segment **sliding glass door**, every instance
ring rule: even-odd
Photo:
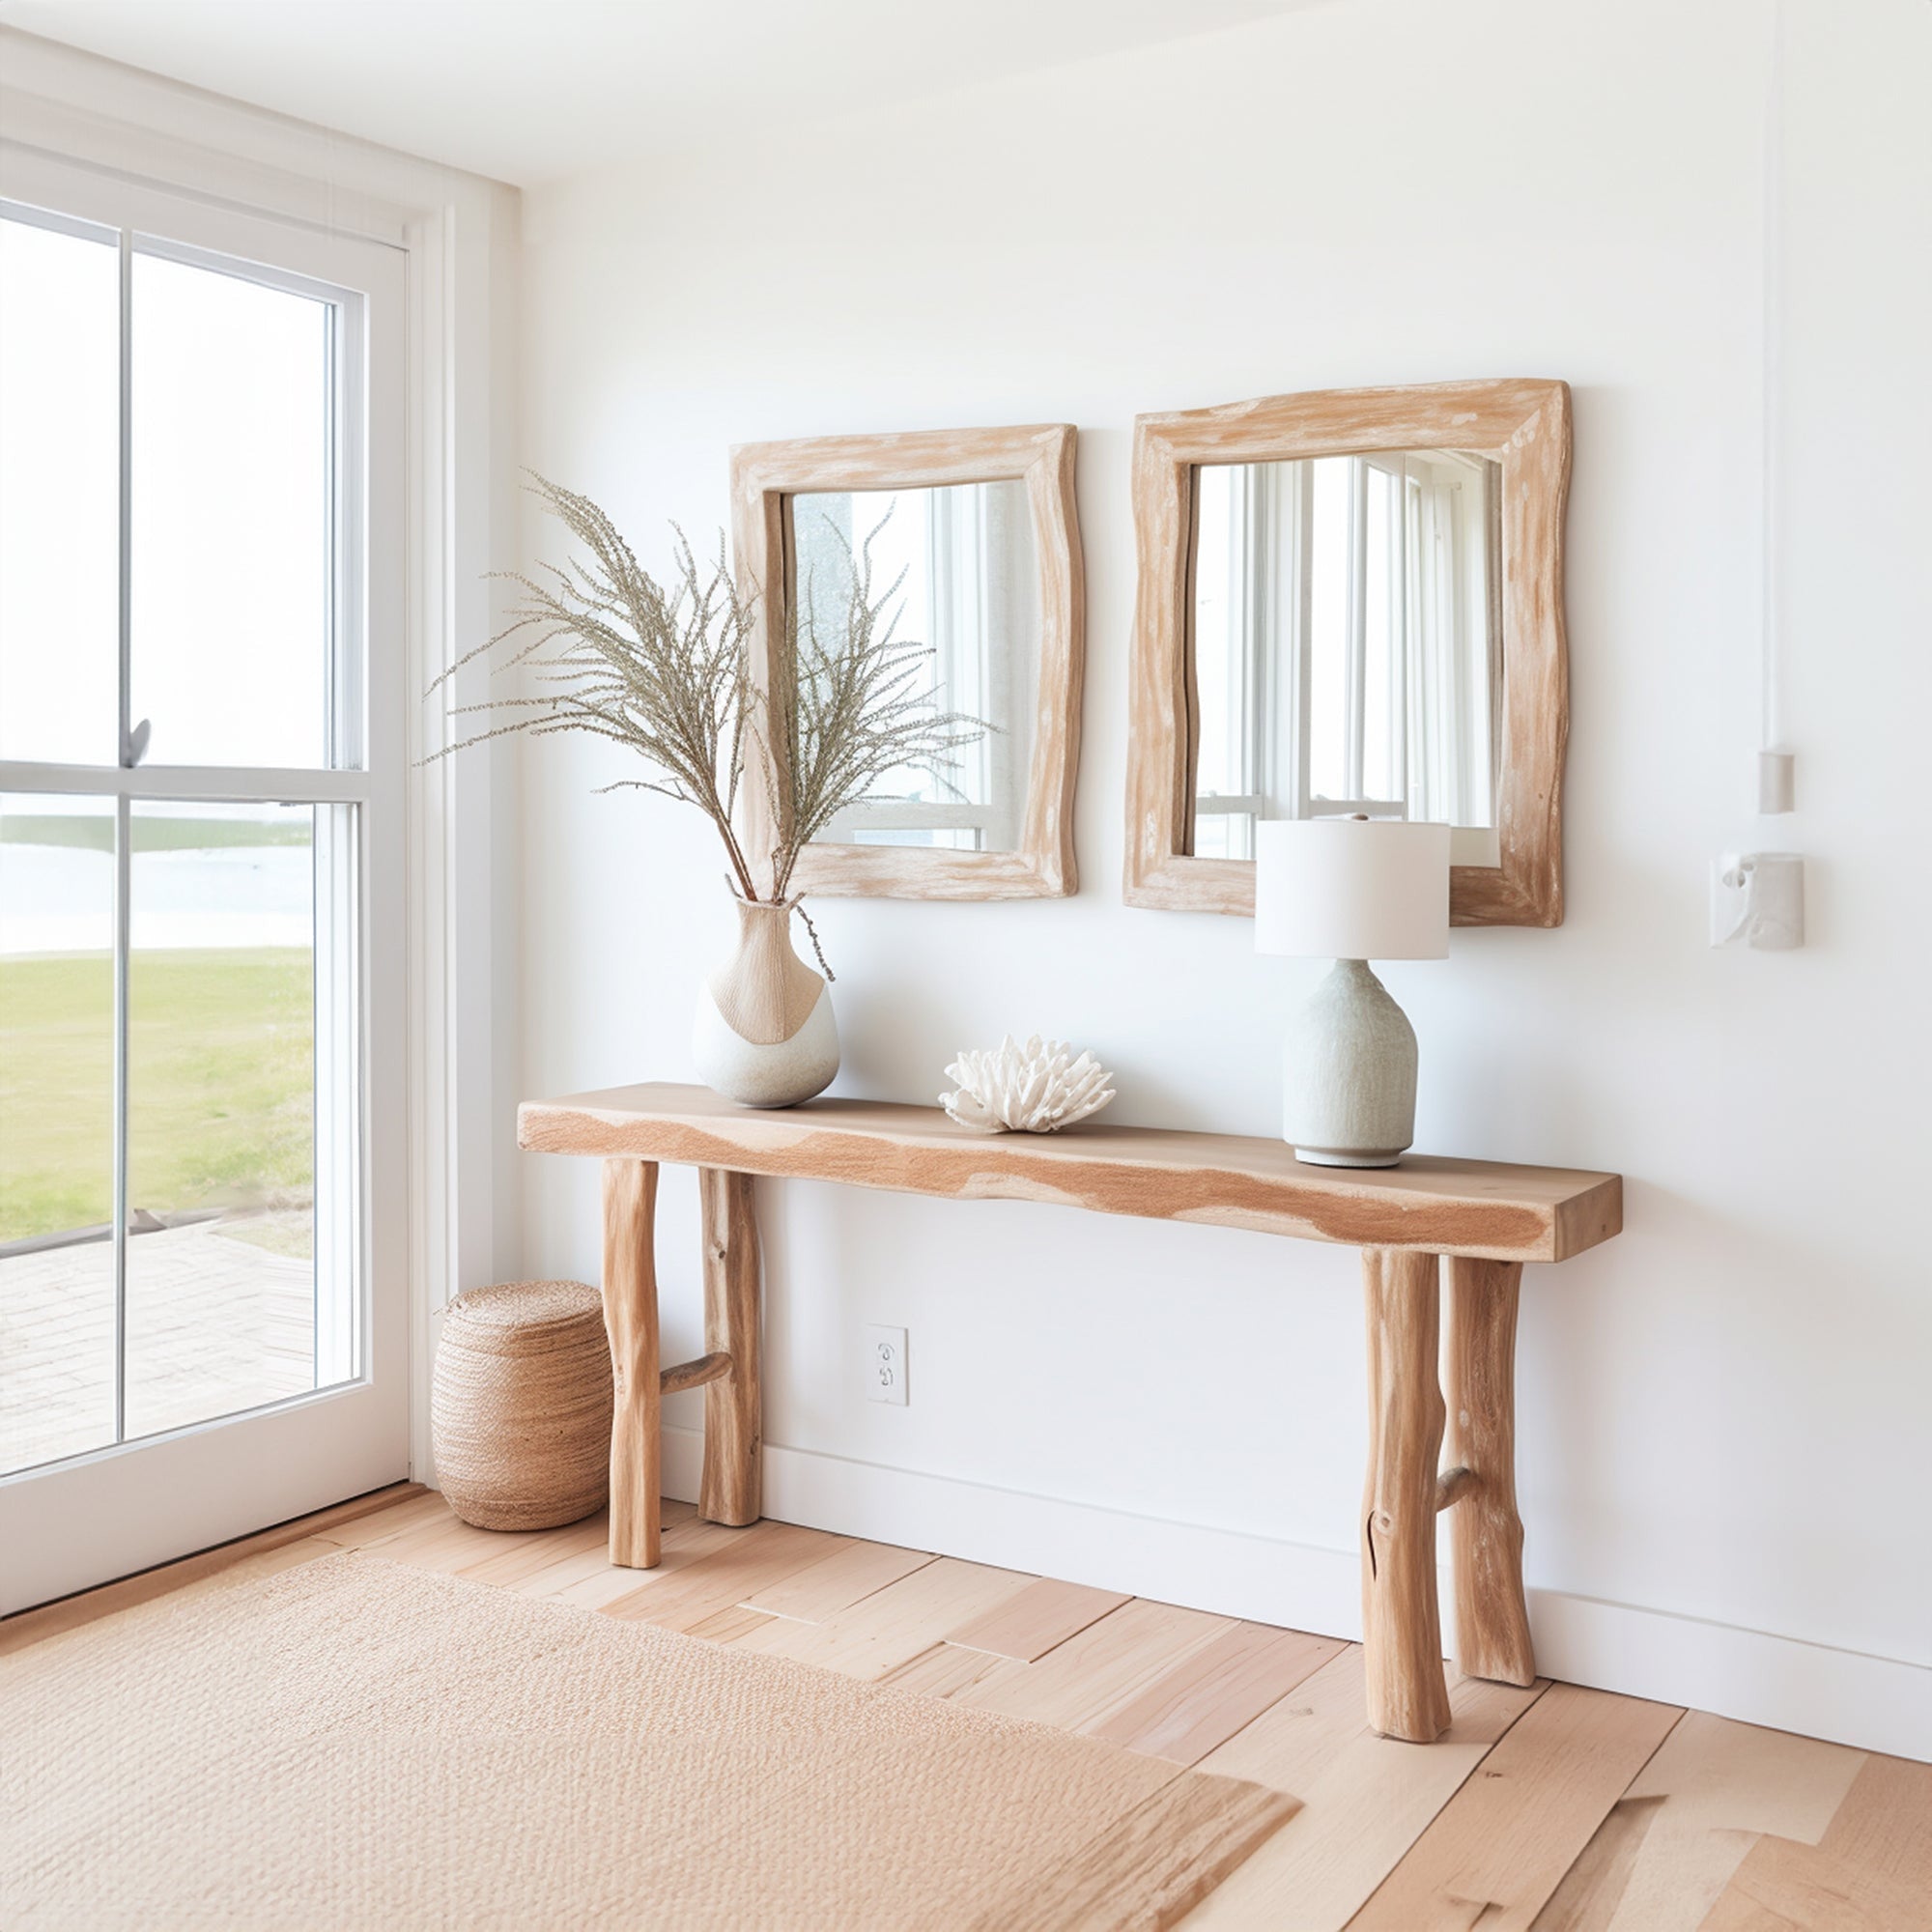
[[[401,1138],[402,259],[396,250],[191,202],[12,154],[0,168],[0,1612],[146,1565],[407,1473]]]

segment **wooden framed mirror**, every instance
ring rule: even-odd
[[[1136,418],[1133,468],[1138,573],[1131,694],[1125,896],[1135,906],[1253,915],[1253,827],[1260,819],[1348,813],[1445,820],[1453,825],[1452,923],[1552,926],[1562,923],[1561,789],[1568,719],[1563,540],[1571,454],[1570,394],[1562,382],[1517,380],[1306,393]]]
[[[987,724],[946,772],[899,772],[804,848],[792,879],[799,893],[966,900],[1069,895],[1078,888],[1071,824],[1079,747],[1084,644],[1084,583],[1074,491],[1075,428],[1067,424],[796,440],[741,445],[731,451],[734,547],[740,579],[759,594],[753,677],[769,695],[783,688],[772,654],[784,648],[787,611],[810,615],[828,582],[838,584],[850,554],[871,540],[876,584],[898,582],[899,634],[923,641],[932,678],[920,699]]]

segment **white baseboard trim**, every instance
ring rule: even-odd
[[[1352,1640],[1360,1638],[1359,1573],[1356,1554],[1088,1505],[769,1444],[763,1464],[766,1514],[782,1520]],[[1676,1614],[1533,1588],[1529,1605],[1539,1669],[1552,1677],[1626,1694],[1697,1708],[1735,1719],[1901,1756],[1932,1761],[1932,1668]],[[697,1497],[702,1433],[668,1427],[664,1433],[666,1492],[686,1501]],[[1445,1592],[1444,1624],[1453,1645],[1453,1606]]]

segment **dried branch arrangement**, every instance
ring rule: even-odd
[[[800,849],[829,827],[839,812],[862,800],[888,798],[876,785],[895,771],[920,770],[950,790],[959,753],[993,727],[969,715],[939,709],[930,681],[931,649],[896,635],[903,573],[875,597],[871,550],[883,523],[867,535],[856,554],[835,527],[844,565],[843,598],[836,609],[822,612],[815,581],[810,574],[784,613],[783,649],[777,655],[775,714],[781,735],[777,756],[766,760],[773,822],[784,830],[780,851],[774,855],[777,897],[784,896]]]
[[[509,733],[582,731],[629,746],[655,773],[601,788],[641,788],[696,806],[710,818],[724,843],[735,892],[748,900],[761,899],[757,869],[741,842],[737,807],[754,752],[778,838],[771,853],[768,902],[783,904],[801,848],[894,770],[916,769],[946,782],[956,753],[987,728],[979,720],[939,708],[929,680],[930,650],[896,634],[899,578],[875,596],[869,535],[857,553],[845,550],[847,583],[836,613],[820,613],[810,583],[785,615],[773,704],[750,674],[755,603],[730,578],[722,532],[717,556],[702,568],[675,525],[675,582],[664,586],[642,568],[611,519],[592,500],[535,475],[529,486],[589,554],[527,574],[497,573],[523,591],[505,627],[440,675],[432,694],[467,665],[511,644],[495,668],[527,668],[538,693],[452,707],[450,716],[487,714],[500,721],[444,747],[438,757]]]

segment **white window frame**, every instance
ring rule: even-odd
[[[286,1486],[236,1486],[224,1430],[187,1432],[172,1449],[170,1506],[158,1520],[89,1489],[102,1459],[63,1467],[60,1481],[21,1486],[39,1504],[7,1524],[8,1550],[34,1554],[0,1579],[0,1611],[134,1570],[408,1473],[431,1481],[427,1390],[440,1308],[456,1293],[500,1276],[518,1247],[518,1189],[494,1183],[509,1145],[515,1027],[504,1023],[513,983],[495,985],[493,821],[510,810],[515,764],[494,748],[425,765],[444,727],[441,709],[413,701],[477,637],[491,635],[498,602],[484,576],[515,537],[514,372],[508,273],[517,243],[517,197],[509,188],[320,130],[0,27],[0,191],[21,201],[20,171],[43,161],[104,185],[163,196],[189,208],[298,228],[323,241],[382,243],[398,265],[405,295],[403,392],[392,404],[408,450],[400,499],[389,507],[402,533],[400,694],[386,708],[372,696],[371,721],[388,718],[403,740],[398,805],[406,826],[387,883],[367,882],[401,930],[387,1032],[374,1013],[364,1051],[392,1086],[406,1143],[374,1175],[372,1191],[391,1196],[392,1261],[406,1282],[400,1305],[408,1420],[404,1456],[332,1460],[293,1505]],[[117,1556],[110,1570],[62,1566],[66,1524],[90,1511]],[[141,784],[164,796],[170,781],[147,768]],[[272,1467],[273,1443],[265,1438],[253,1465]],[[478,670],[458,696],[477,696]]]
[[[0,791],[75,794],[112,799],[116,831],[114,1037],[116,1068],[111,1236],[116,1250],[114,1448],[130,1441],[126,1398],[128,1094],[126,1089],[133,806],[170,801],[296,804],[315,808],[312,852],[316,904],[315,1388],[324,1391],[358,1378],[369,1339],[371,1259],[363,1150],[368,1107],[366,1073],[357,1045],[368,967],[369,909],[360,887],[368,863],[368,839],[400,833],[373,819],[389,812],[367,767],[370,736],[364,702],[370,643],[366,588],[369,295],[297,270],[72,214],[74,202],[180,220],[180,212],[45,165],[8,171],[18,187],[40,182],[65,204],[58,210],[0,198],[0,217],[116,248],[121,298],[118,707],[119,767],[0,760]],[[192,267],[324,303],[329,315],[329,540],[327,698],[325,767],[161,767],[141,763],[132,697],[131,572],[131,433],[134,261],[140,256]],[[256,243],[312,256],[313,239],[255,225]],[[354,809],[355,842],[344,845],[334,806]]]
[[[1313,497],[1305,462],[1230,466],[1234,530],[1226,596],[1237,636],[1228,689],[1241,695],[1247,784],[1236,792],[1198,791],[1193,801],[1197,831],[1204,818],[1231,821],[1221,857],[1252,858],[1254,823],[1276,814],[1302,817],[1358,812],[1404,819],[1444,746],[1423,744],[1412,729],[1420,682],[1431,675],[1450,680],[1454,730],[1472,758],[1488,763],[1500,697],[1500,618],[1494,615],[1482,648],[1488,668],[1488,703],[1477,702],[1460,635],[1468,622],[1468,586],[1451,584],[1451,632],[1435,639],[1437,664],[1430,667],[1406,648],[1394,673],[1404,688],[1396,708],[1395,764],[1406,774],[1403,799],[1375,798],[1366,792],[1367,489],[1371,469],[1392,478],[1404,494],[1416,483],[1406,457],[1370,453],[1350,458],[1348,537],[1350,558],[1345,699],[1348,709],[1345,796],[1325,797],[1313,789],[1311,673]],[[1458,820],[1452,844],[1455,864],[1495,864],[1497,832]],[[1408,552],[1406,496],[1402,553],[1392,562],[1390,593],[1404,608],[1426,587],[1428,578]],[[1485,581],[1500,581],[1496,557],[1485,560]],[[1430,476],[1419,487],[1437,492],[1447,487]],[[1471,506],[1459,499],[1452,514],[1465,518]]]
[[[52,1500],[68,1522],[86,1520],[85,1503],[164,1495],[217,1444],[227,1469],[220,1485],[250,1508],[292,1514],[308,1481],[370,1488],[407,1468],[409,1429],[407,1233],[396,1177],[406,1157],[400,1043],[403,1014],[403,554],[384,534],[399,528],[403,485],[404,283],[399,259],[380,243],[324,236],[249,213],[211,207],[43,157],[5,155],[0,200],[10,217],[115,242],[120,261],[119,764],[109,766],[0,761],[0,791],[111,798],[116,820],[114,1211],[116,1332],[114,1441],[83,1455],[0,1476],[0,1510],[33,1519]],[[319,905],[318,962],[331,998],[318,1019],[317,1253],[319,1389],[157,1435],[128,1436],[126,1412],[128,974],[132,815],[137,805],[173,801],[264,803],[354,808],[356,849],[344,860],[336,838],[318,836],[314,860],[335,886],[336,939],[353,952],[352,985],[341,985]],[[332,547],[329,768],[139,765],[130,701],[131,327],[134,261],[145,252],[327,301],[334,332]],[[34,1540],[6,1588],[47,1595],[85,1555],[73,1536]],[[330,1022],[351,1030],[329,1056]],[[339,1155],[354,1144],[351,1171],[341,1173]]]
[[[1241,694],[1242,788],[1228,792],[1199,791],[1195,800],[1196,821],[1212,816],[1234,821],[1223,857],[1252,859],[1254,824],[1276,813],[1280,799],[1301,800],[1300,815],[1306,816],[1311,670],[1305,640],[1311,624],[1313,500],[1301,464],[1227,466],[1234,533],[1225,590],[1234,632],[1229,689]]]

